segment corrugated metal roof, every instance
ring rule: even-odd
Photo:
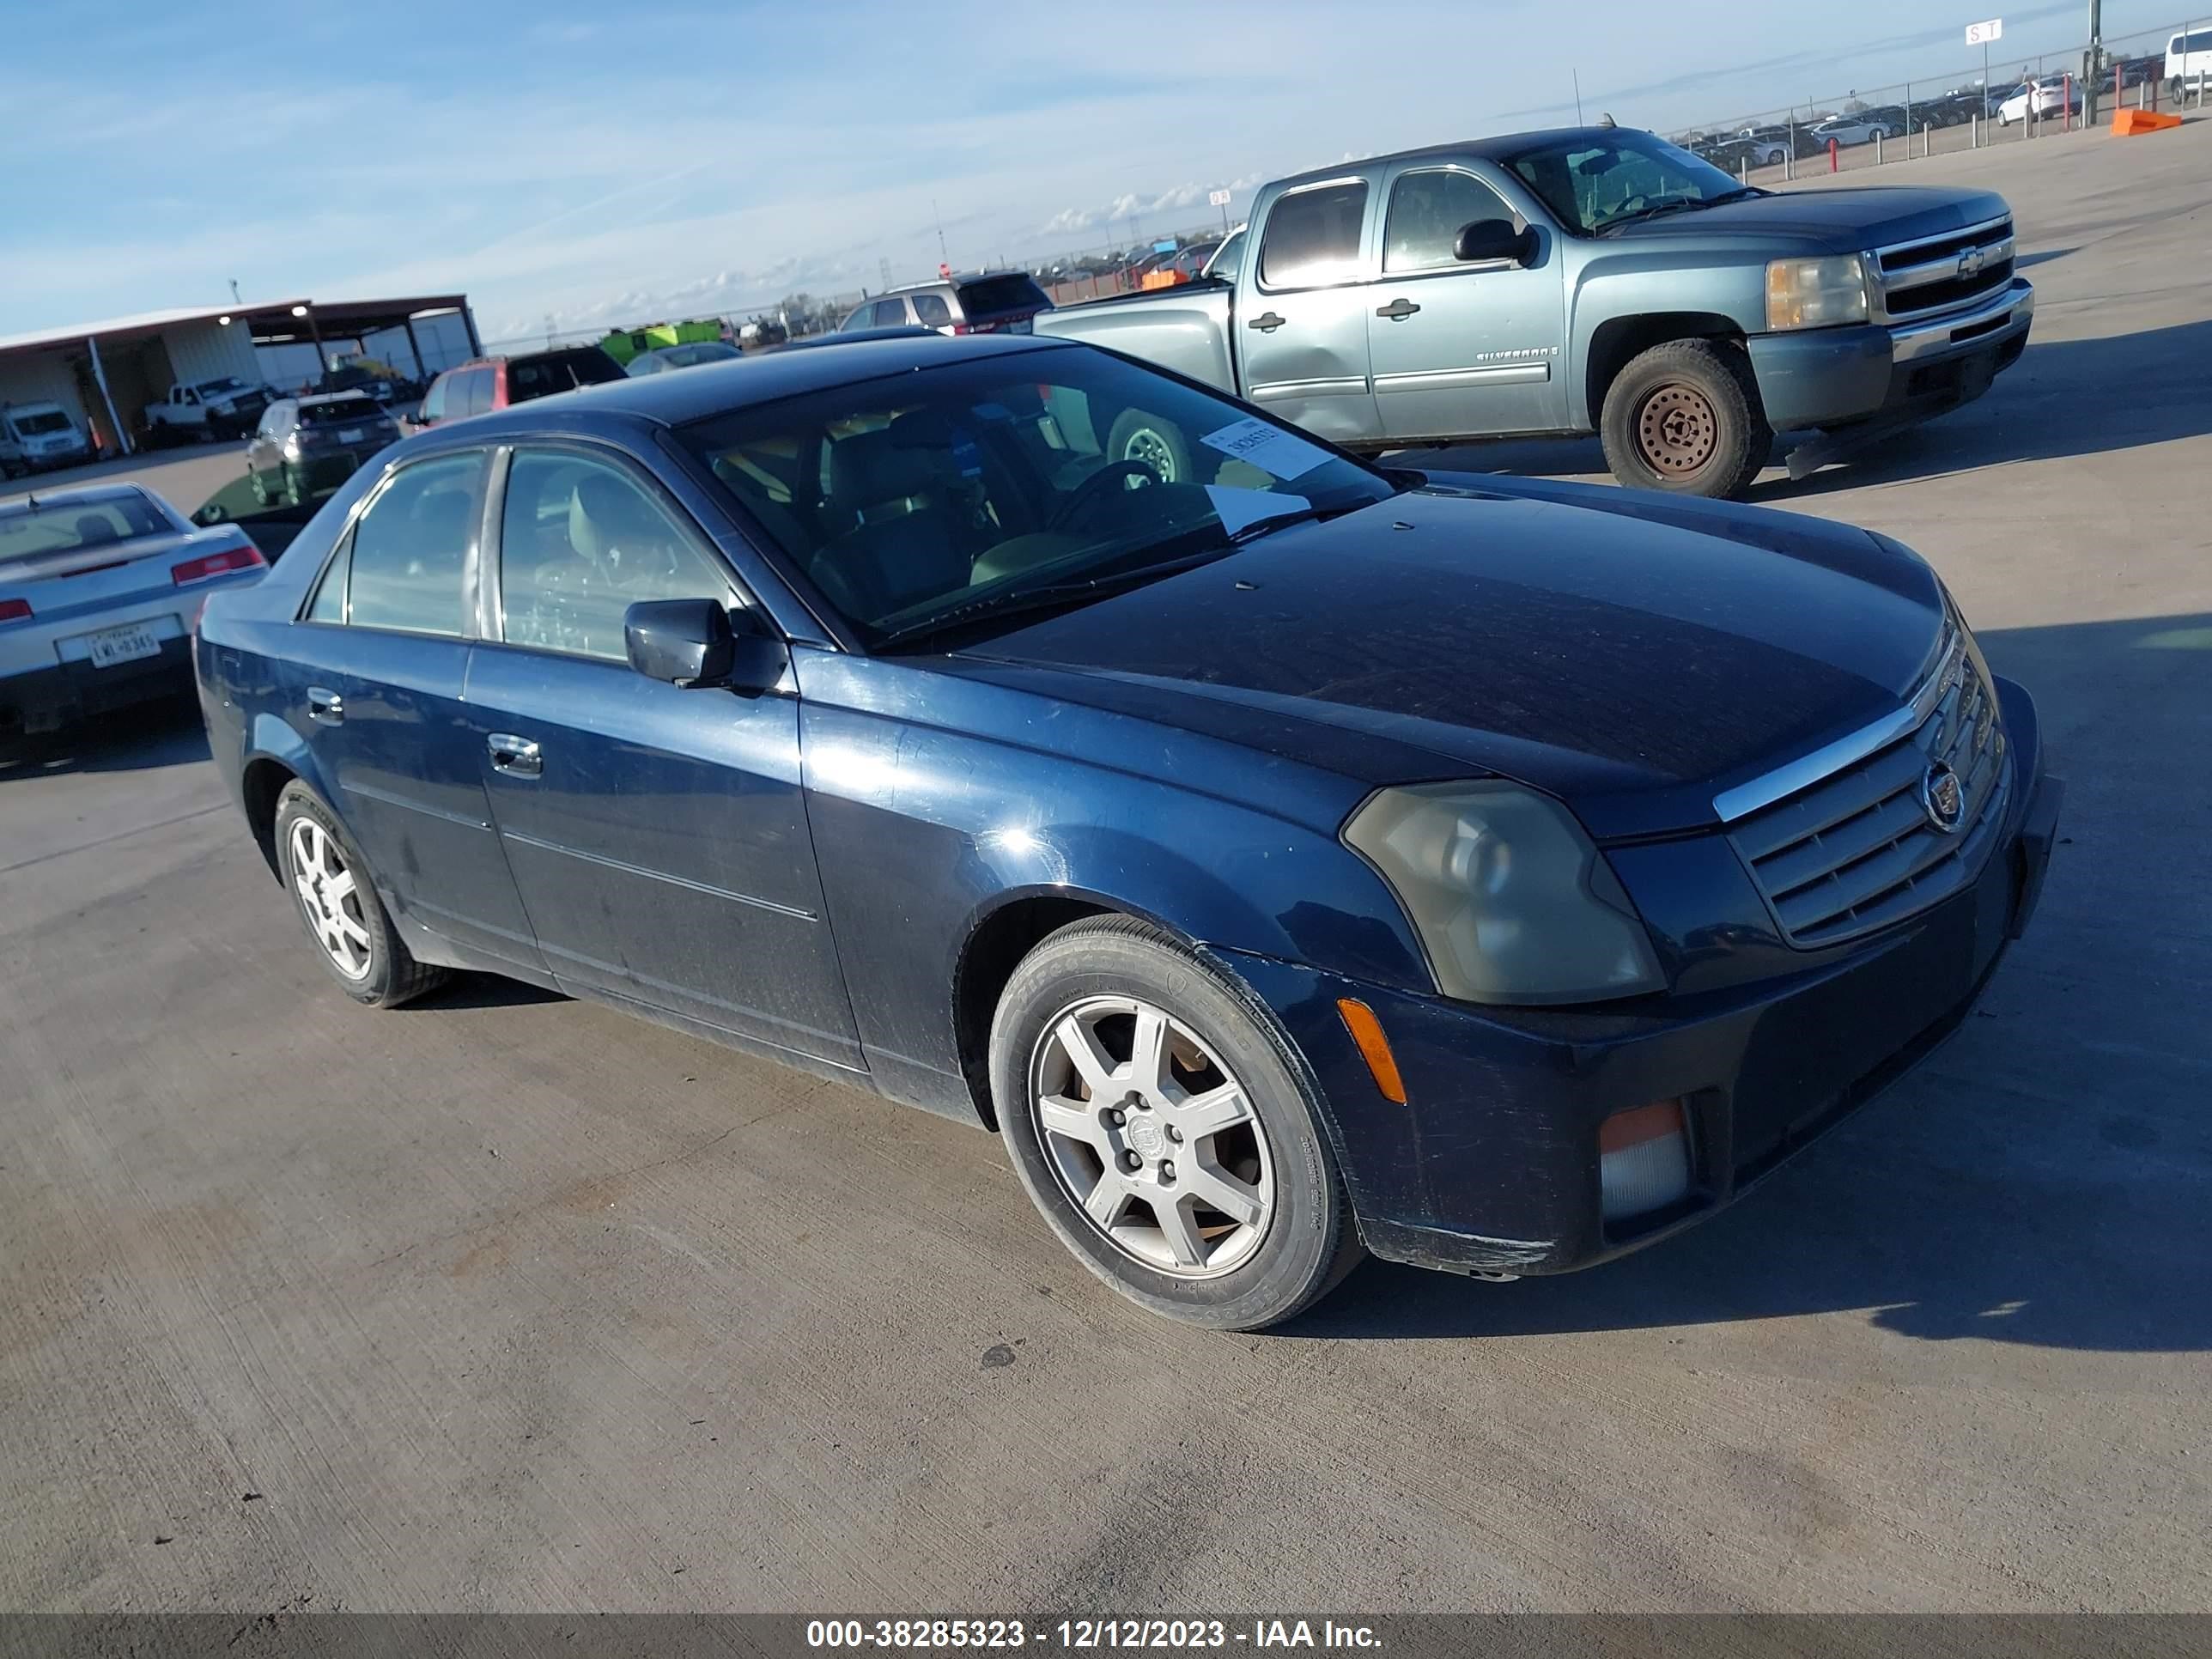
[[[64,327],[47,329],[0,337],[0,353],[78,344],[88,337],[145,333],[187,323],[215,320],[225,315],[238,317],[272,312],[289,313],[293,306],[309,302],[295,299],[249,305],[176,308]]]

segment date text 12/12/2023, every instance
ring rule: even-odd
[[[815,1620],[806,1625],[806,1642],[809,1649],[957,1650],[1045,1647],[1067,1650],[1174,1650],[1243,1647],[1254,1649],[1375,1649],[1382,1644],[1370,1626],[1300,1619],[1257,1619],[1237,1627],[1223,1620],[1107,1618],[1030,1621],[1003,1619]]]

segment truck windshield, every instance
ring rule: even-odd
[[[71,423],[69,416],[61,410],[54,410],[25,414],[11,414],[9,417],[9,423],[19,435],[27,436],[65,431],[70,428]]]
[[[1369,506],[1396,493],[1388,477],[1254,411],[1100,352],[1060,349],[986,357],[842,386],[726,413],[683,428],[679,435],[788,558],[872,649],[1049,604],[1082,604],[1112,585],[1145,580],[1297,521]]]
[[[1719,168],[1650,133],[1625,130],[1584,134],[1533,147],[1506,158],[1504,163],[1571,232],[1589,236],[1661,207],[1692,209],[1763,192],[1747,189]]]

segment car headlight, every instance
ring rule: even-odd
[[[1614,874],[1564,805],[1548,798],[1504,782],[1461,782],[1383,788],[1366,800],[1346,823],[1342,837],[1380,872],[1395,894],[1422,940],[1440,990],[1447,996],[1475,1002],[1526,1004],[1583,1002],[1624,997],[1662,988],[1664,982],[1644,925]]]
[[[1869,316],[1863,257],[1856,253],[1841,256],[1774,260],[1766,264],[1767,327],[1773,331],[1863,322]]]

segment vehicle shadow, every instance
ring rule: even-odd
[[[210,751],[197,702],[189,691],[181,692],[70,725],[58,732],[0,737],[0,785],[58,774],[112,772],[160,769],[208,760]]]
[[[1647,1251],[1577,1274],[1492,1285],[1376,1262],[1283,1334],[1292,1337],[1443,1339],[1662,1328],[1860,1310],[1879,1328],[1932,1341],[1968,1338],[2057,1348],[2175,1352],[2212,1351],[2212,1297],[2204,1293],[2212,1248],[2212,1120],[2203,1109],[2212,1066],[2212,1024],[2203,1013],[2212,971],[2212,857],[2200,830],[2212,817],[2212,770],[2171,764],[2175,756],[2212,754],[2212,613],[1989,633],[1982,641],[1995,671],[2030,688],[2038,701],[2051,769],[2068,786],[2057,847],[2039,913],[1957,1036],[1914,1072],[1729,1211]]]
[[[1840,489],[1940,476],[1999,464],[2099,454],[2212,433],[2212,400],[2203,397],[2201,364],[2212,359],[2212,320],[2201,320],[2095,339],[2034,341],[1981,398],[1877,443],[1799,482],[1772,473],[1752,488],[1750,501],[1773,506]],[[1605,475],[1603,448],[1595,437],[1529,439],[1399,453],[1393,458],[1407,465],[1523,476]],[[1786,437],[1776,445],[1773,459],[1778,466],[1794,442]]]
[[[444,985],[400,1007],[400,1013],[424,1011],[447,1012],[477,1010],[493,1010],[535,1006],[569,1000],[564,994],[490,973],[469,971],[458,973]]]

